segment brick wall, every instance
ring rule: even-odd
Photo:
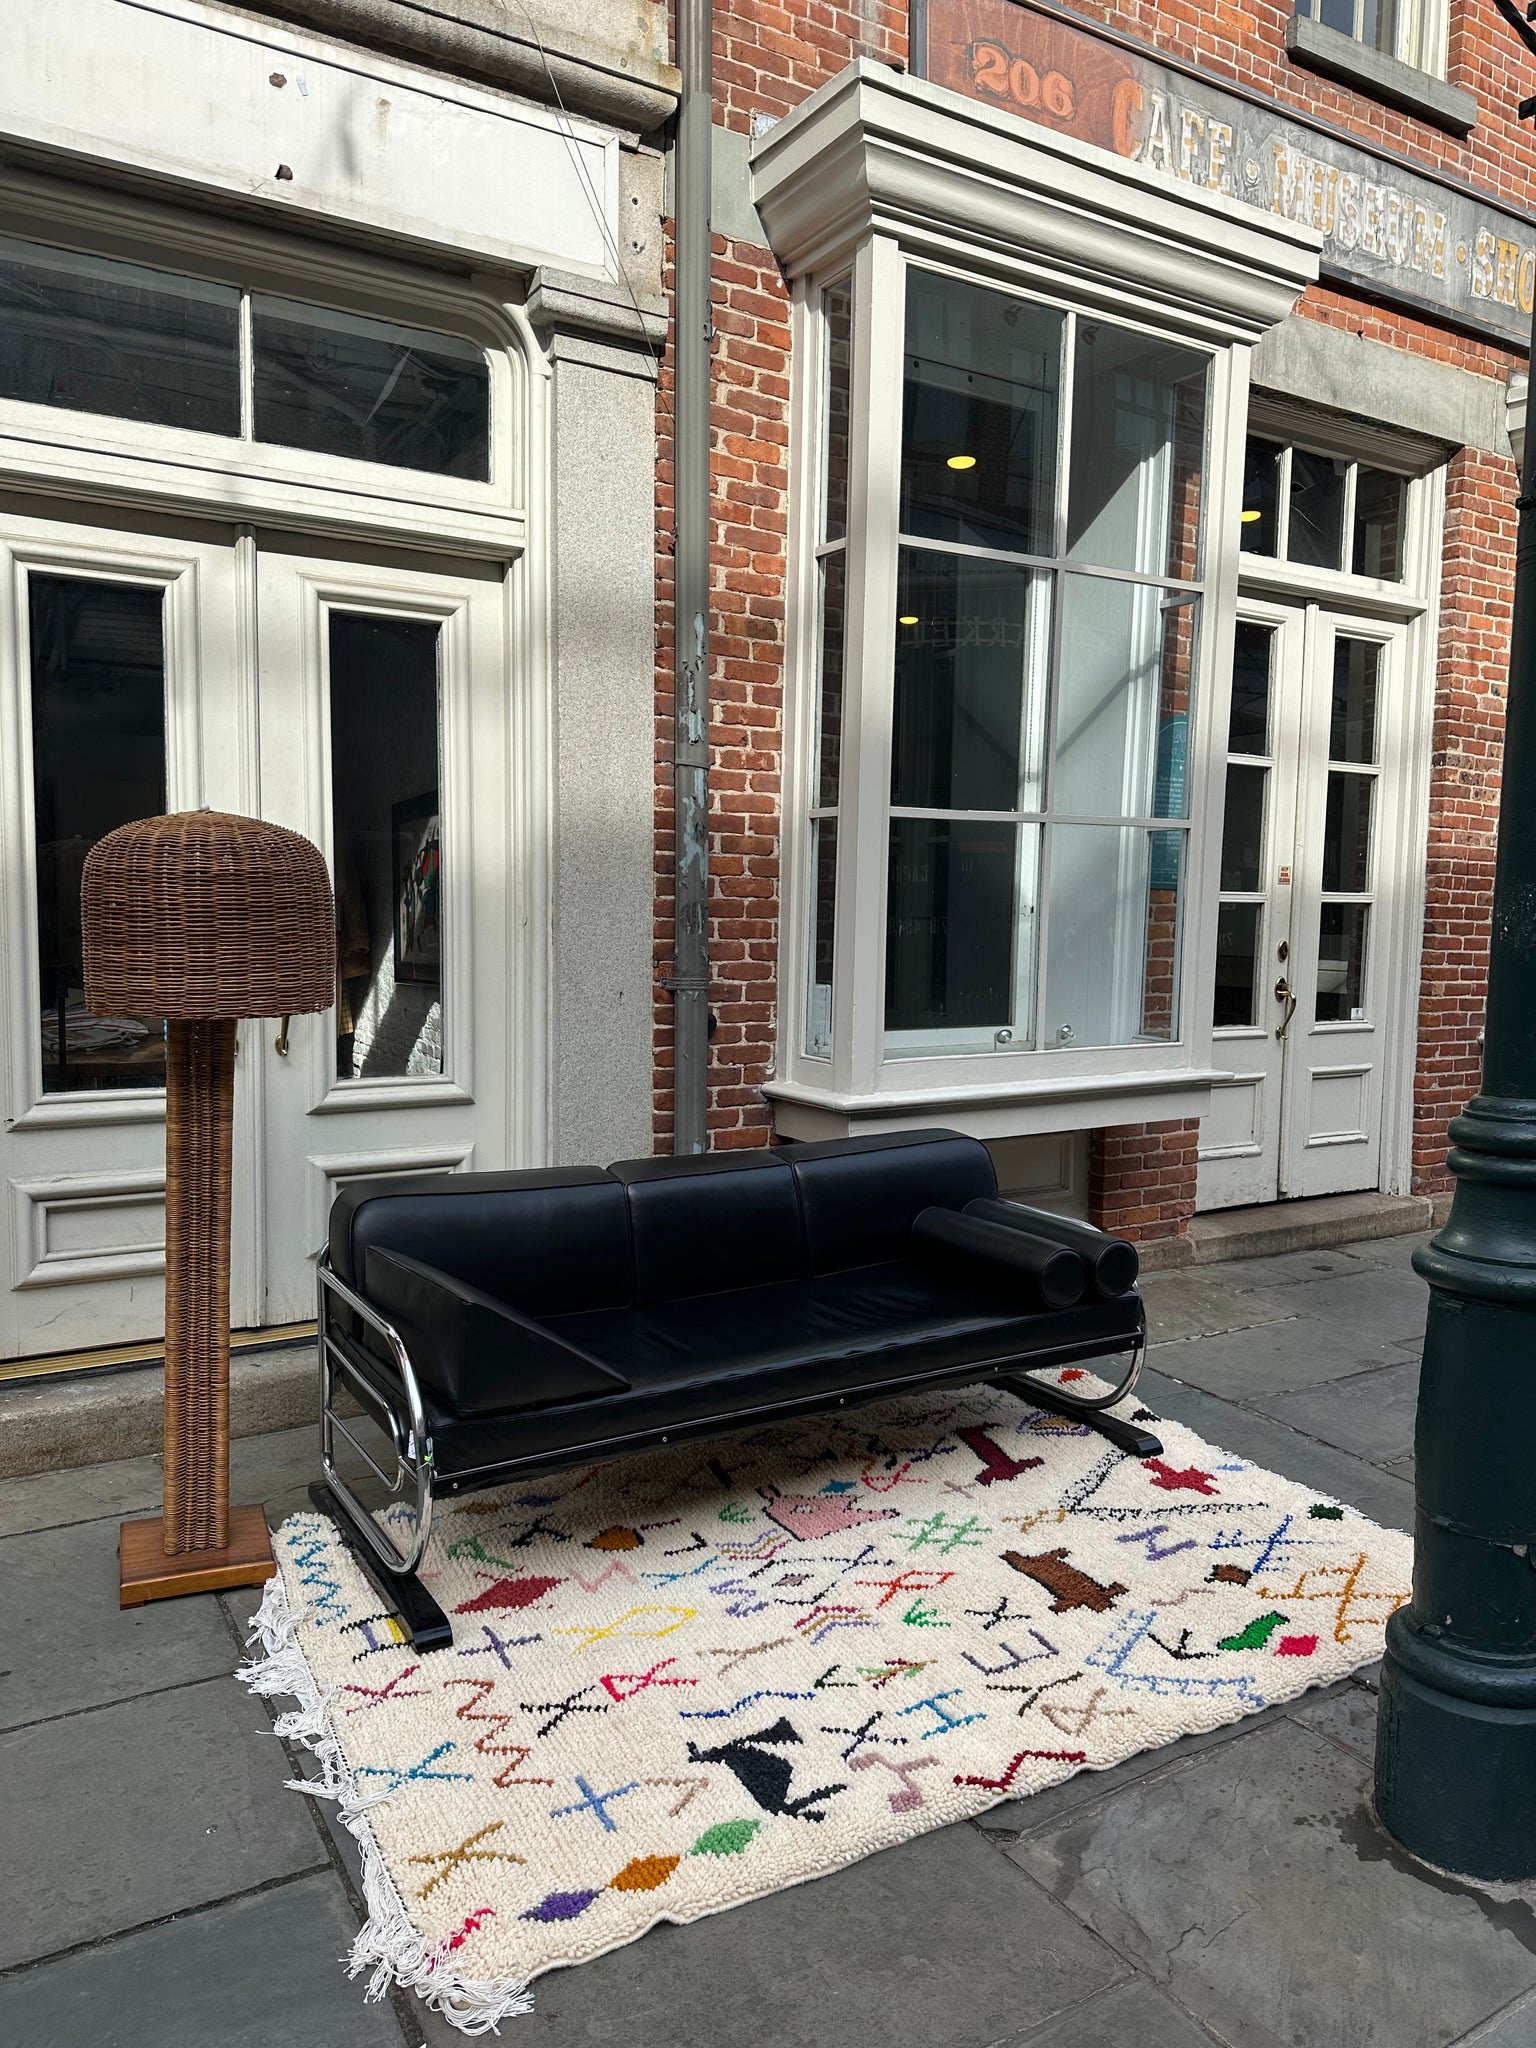
[[[772,1121],[759,1090],[773,1060],[786,559],[788,304],[782,280],[767,250],[716,238],[713,489],[716,557],[712,691],[711,1009],[719,1021],[711,1049],[710,1144],[735,1146],[767,1143]],[[1444,1125],[1476,1085],[1513,548],[1512,465],[1468,452],[1451,464],[1435,716],[1426,919],[1414,1125],[1415,1188],[1443,1187]],[[1093,15],[1157,48],[1351,131],[1365,141],[1466,180],[1518,209],[1536,206],[1536,148],[1512,116],[1527,60],[1486,0],[1459,0],[1447,75],[1480,96],[1479,124],[1464,141],[1292,65],[1283,52],[1288,8],[1266,0],[1198,5],[1189,0],[1111,0]],[[906,7],[875,0],[856,8],[738,2],[716,8],[716,121],[748,133],[755,115],[781,117],[860,53],[902,65],[907,57]],[[1194,1209],[1197,1125],[1181,1121],[1095,1133],[1092,1151],[1093,1214],[1138,1237],[1179,1235]],[[658,477],[657,820],[657,975],[670,971],[672,861],[671,351],[662,378]],[[1332,286],[1311,289],[1299,309],[1306,317],[1503,382],[1517,357]],[[671,1000],[657,987],[655,1143],[665,1150],[671,1135]]]

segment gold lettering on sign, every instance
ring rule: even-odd
[[[1233,129],[1229,123],[1210,119],[1206,125],[1208,160],[1206,185],[1213,190],[1223,189],[1223,182],[1233,141]]]
[[[1167,105],[1164,95],[1154,92],[1150,97],[1151,114],[1141,160],[1151,168],[1174,174]]]
[[[1521,253],[1518,276],[1518,301],[1521,312],[1529,317],[1536,309],[1536,250],[1528,249]]]
[[[1137,157],[1141,147],[1136,130],[1136,120],[1145,106],[1145,94],[1139,82],[1127,76],[1115,84],[1111,102],[1112,133],[1114,150],[1122,156],[1133,159]]]
[[[1519,245],[1512,241],[1499,237],[1496,242],[1496,272],[1494,296],[1501,303],[1512,306],[1517,303],[1517,278]]]

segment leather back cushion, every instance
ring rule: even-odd
[[[799,1188],[811,1273],[817,1275],[902,1259],[909,1255],[912,1227],[919,1213],[931,1207],[960,1210],[968,1201],[996,1195],[996,1179],[990,1156],[981,1141],[943,1130],[838,1140],[786,1148],[784,1153]]]
[[[636,1303],[642,1305],[803,1278],[807,1272],[802,1224],[794,1177],[786,1164],[771,1153],[725,1153],[618,1161],[610,1170],[627,1191],[634,1252]]]
[[[330,1254],[336,1275],[352,1287],[360,1285],[367,1250],[373,1246],[419,1260],[534,1317],[626,1306],[634,1299],[628,1210],[622,1185],[600,1169],[587,1167],[487,1174],[401,1176],[351,1184],[338,1195],[330,1213]]]

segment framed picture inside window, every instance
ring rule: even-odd
[[[391,806],[395,910],[394,966],[396,983],[440,984],[442,960],[441,913],[441,835],[438,793],[435,789]]]

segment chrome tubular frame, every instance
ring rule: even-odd
[[[326,1484],[347,1511],[356,1533],[366,1541],[387,1571],[398,1574],[415,1573],[425,1554],[432,1522],[433,1451],[419,1384],[400,1333],[372,1306],[334,1275],[326,1252],[317,1261],[318,1356],[321,1410],[321,1455]],[[408,1486],[414,1490],[414,1540],[407,1551],[400,1550],[339,1474],[333,1455],[336,1434],[342,1436],[393,1497],[402,1497]],[[354,1366],[329,1333],[330,1297],[345,1305],[381,1338],[398,1373],[407,1414],[406,1422],[375,1386]],[[335,1412],[333,1398],[338,1377],[388,1432],[397,1464],[393,1476],[387,1473]]]
[[[1111,1392],[1098,1396],[1081,1396],[1052,1383],[1047,1383],[1047,1391],[1059,1402],[1085,1414],[1096,1414],[1111,1408],[1132,1392],[1143,1368],[1146,1352],[1146,1331],[1144,1325],[1137,1334],[1130,1355],[1130,1365],[1123,1377]],[[1030,1377],[1028,1367],[1015,1368],[1016,1378],[1025,1379]]]

